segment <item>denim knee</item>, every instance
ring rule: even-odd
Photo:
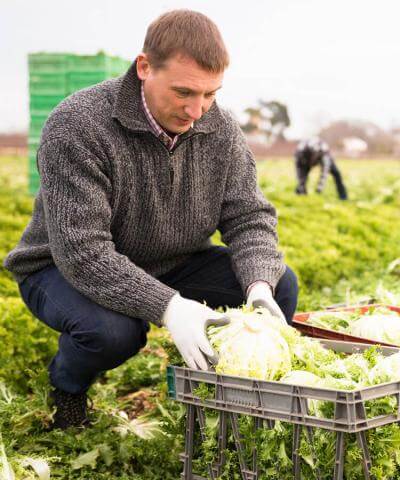
[[[107,318],[102,318],[100,314],[96,323],[90,330],[83,330],[70,333],[78,343],[80,347],[95,354],[102,369],[106,370],[117,366],[136,354],[147,343],[147,332],[149,328],[147,322],[140,319],[126,317],[116,312],[107,312]]]
[[[298,286],[298,282],[296,274],[293,271],[290,267],[286,266],[286,270],[284,275],[283,277],[284,287],[286,290],[288,295],[292,297],[296,297],[297,299],[299,289]]]
[[[294,272],[287,266],[285,272],[279,281],[276,290],[275,295],[275,299],[284,314],[286,319],[289,324],[291,324],[297,306],[298,292],[298,285],[297,278]]]

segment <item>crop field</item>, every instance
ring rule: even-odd
[[[17,286],[2,266],[0,272],[0,480],[14,479],[10,472],[12,467],[16,479],[161,480],[177,480],[183,467],[178,457],[184,445],[184,409],[166,397],[165,369],[173,350],[165,331],[152,328],[148,344],[139,355],[99,378],[89,393],[93,402],[92,427],[87,429],[73,429],[67,432],[47,431],[53,412],[50,403],[46,367],[56,350],[57,335],[33,317],[20,300]],[[338,201],[331,177],[323,196],[313,192],[320,171],[314,170],[309,179],[309,196],[295,196],[294,163],[289,159],[267,159],[258,163],[260,188],[278,210],[280,246],[285,255],[286,262],[298,275],[300,290],[298,311],[303,311],[322,308],[335,303],[352,303],[371,298],[388,303],[400,303],[400,161],[391,159],[361,160],[339,159],[338,164],[349,192],[349,201]],[[0,254],[1,260],[16,244],[31,215],[33,200],[27,193],[27,160],[22,157],[0,157]],[[277,445],[276,455],[283,461],[290,473],[290,459],[282,453],[285,448],[276,430],[267,440],[269,450],[263,453],[274,457],[272,446]],[[277,480],[291,477],[281,472],[277,475],[271,470],[264,478]],[[372,454],[372,461],[386,449],[384,441]],[[362,479],[360,470],[355,470],[349,479]],[[395,449],[400,449],[400,434],[393,440]],[[218,244],[220,238],[216,232],[214,239]],[[381,473],[380,479],[392,478]]]

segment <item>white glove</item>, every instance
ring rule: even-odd
[[[176,346],[183,358],[185,362],[190,368],[197,369],[208,370],[208,365],[204,355],[206,355],[215,364],[217,357],[208,340],[206,334],[206,328],[210,325],[224,325],[229,323],[229,319],[222,314],[214,311],[210,308],[198,302],[181,297],[178,292],[171,299],[161,319],[161,323],[168,329]]]
[[[272,315],[279,317],[286,321],[285,317],[283,313],[278,305],[275,301],[272,294],[272,290],[270,286],[267,282],[263,281],[257,281],[249,287],[247,298],[246,307],[263,307],[269,310]]]

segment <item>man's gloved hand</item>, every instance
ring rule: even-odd
[[[255,308],[259,307],[263,307],[269,310],[272,315],[279,317],[286,321],[285,317],[283,313],[278,305],[275,301],[272,294],[272,290],[270,286],[267,282],[263,281],[258,281],[251,284],[248,290],[246,306],[249,307],[253,306]]]
[[[206,328],[210,325],[224,325],[229,323],[229,319],[221,313],[215,312],[210,308],[198,302],[181,297],[178,292],[171,299],[161,319],[161,323],[168,329],[176,346],[183,358],[185,362],[190,368],[208,370],[208,365],[204,355],[208,356],[211,362],[215,362],[217,357],[208,340],[206,334]]]

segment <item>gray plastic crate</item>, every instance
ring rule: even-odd
[[[363,454],[364,479],[371,479],[370,471],[371,463],[364,431],[380,426],[400,421],[400,382],[392,382],[351,391],[299,386],[270,381],[264,381],[247,378],[217,374],[212,371],[204,372],[183,367],[169,366],[167,373],[169,397],[187,405],[185,451],[182,457],[184,468],[181,478],[187,480],[207,480],[192,471],[195,425],[197,416],[201,436],[204,442],[205,407],[219,412],[219,456],[216,463],[208,465],[209,479],[215,480],[220,473],[224,460],[223,450],[226,446],[227,425],[230,423],[235,440],[243,480],[258,480],[257,451],[253,451],[253,466],[246,465],[238,425],[238,415],[242,414],[254,417],[254,428],[272,428],[275,419],[294,424],[293,463],[293,479],[301,479],[300,466],[300,457],[297,452],[300,445],[301,432],[304,427],[311,446],[313,439],[313,428],[317,427],[336,432],[336,455],[333,480],[343,480],[345,441],[345,433],[354,433]],[[366,413],[365,402],[389,396],[395,397],[397,406],[396,413],[388,414],[369,418]],[[325,340],[320,340],[323,345],[338,352],[351,353],[362,352],[371,345]],[[310,400],[328,401],[332,403],[334,414],[333,418],[324,418],[310,412],[308,406]],[[207,385],[212,393],[206,398],[198,396],[197,389],[201,384]],[[383,355],[390,355],[400,350],[393,347],[380,347]]]

